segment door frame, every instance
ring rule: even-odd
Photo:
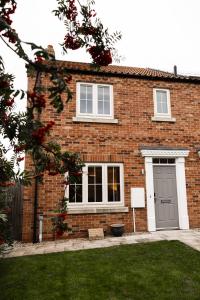
[[[178,208],[179,226],[180,229],[189,229],[189,223],[187,203],[186,185],[185,172],[185,159],[189,154],[189,150],[178,150],[156,149],[142,149],[141,152],[142,156],[145,157],[145,170],[146,178],[145,176],[146,186],[147,212],[147,219],[148,231],[156,231],[155,209],[154,194],[153,166],[153,158],[159,157],[166,158],[175,158],[176,177],[177,191]]]

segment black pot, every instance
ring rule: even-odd
[[[113,224],[109,227],[111,227],[111,231],[112,235],[118,237],[123,235],[124,231],[124,224]]]

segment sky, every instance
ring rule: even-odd
[[[151,68],[173,72],[173,66],[177,64],[178,74],[200,75],[200,40],[199,36],[200,30],[200,0],[96,0],[95,9],[104,26],[109,28],[110,33],[116,31],[121,31],[122,35],[122,40],[115,45],[119,54],[122,58],[119,65],[138,67]],[[84,62],[91,62],[90,55],[85,50],[71,51],[66,55],[62,55],[62,48],[58,45],[64,41],[65,29],[63,23],[52,14],[52,10],[56,8],[57,0],[17,0],[18,7],[14,16],[14,20],[13,25],[20,37],[24,41],[31,41],[46,48],[48,44],[53,45],[58,60],[68,60]],[[27,90],[27,82],[25,66],[24,62],[20,59],[0,41],[0,54],[4,59],[6,70],[15,75],[15,88]],[[25,100],[18,102],[17,110],[25,110]]]
[[[116,46],[119,54],[122,58],[120,64],[121,65],[140,67],[148,67],[173,72],[173,65],[177,65],[179,74],[200,75],[200,41],[199,37],[200,27],[200,0],[125,0],[121,1],[117,0],[96,0],[95,8],[99,17],[105,26],[112,32],[117,30],[122,32],[122,40]],[[15,14],[13,25],[23,41],[31,41],[44,47],[49,44],[53,45],[56,52],[56,58],[62,60],[68,60],[86,62],[92,62],[89,56],[84,50],[72,51],[68,54],[63,56],[59,43],[62,43],[65,32],[63,23],[52,14],[52,10],[56,8],[56,0],[17,0],[18,6]],[[16,76],[15,84],[17,88],[21,88],[26,89],[26,75],[23,61],[19,60],[0,40],[0,51],[4,59],[7,70]]]

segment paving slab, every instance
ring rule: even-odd
[[[4,254],[3,257],[16,257],[20,256],[42,254],[59,252],[68,251],[74,251],[86,249],[102,248],[127,244],[145,243],[164,240],[178,240],[195,249],[200,251],[200,232],[199,228],[194,230],[177,230],[159,231],[148,233],[136,233],[124,235],[121,237],[106,237],[100,240],[90,240],[86,238],[73,239],[67,240],[60,240],[53,241],[43,242],[39,244],[23,243],[14,243],[13,249],[9,252]]]

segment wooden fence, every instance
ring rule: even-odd
[[[22,228],[23,208],[23,186],[19,183],[18,183],[14,186],[8,187],[5,196],[5,202],[7,206],[11,208],[11,213],[9,214],[9,218],[11,226],[12,233],[14,240],[21,241],[22,239]]]

